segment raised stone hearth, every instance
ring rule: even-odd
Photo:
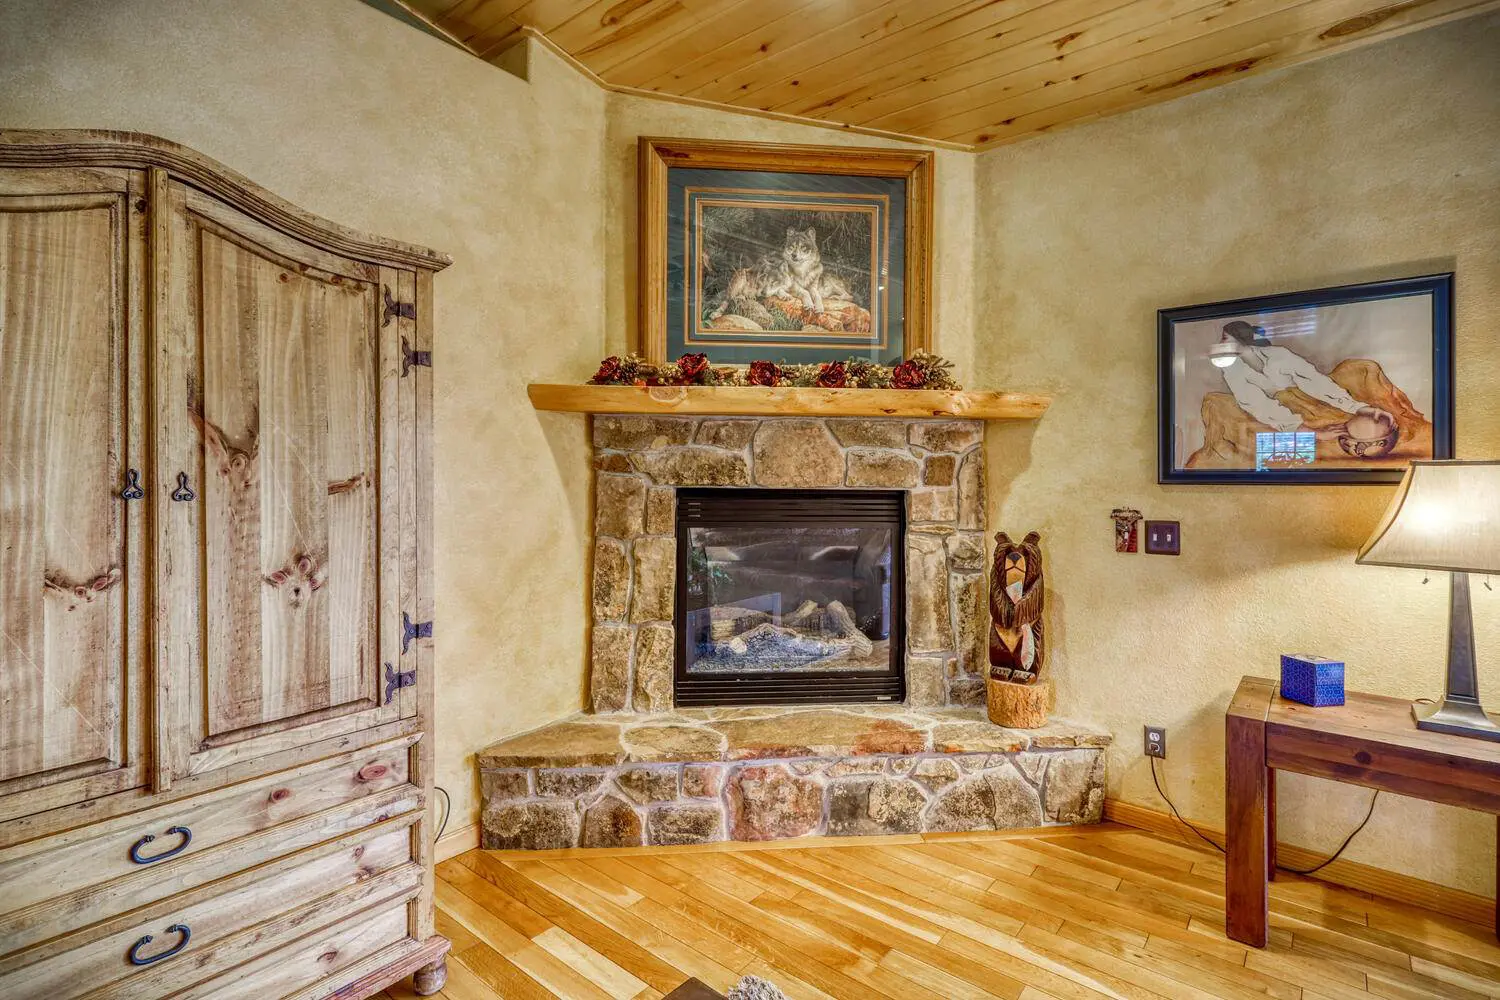
[[[738,487],[901,490],[906,492],[907,525],[904,558],[906,589],[904,665],[909,706],[978,705],[984,702],[985,546],[983,423],[977,420],[779,417],[599,416],[592,418],[596,477],[592,601],[593,621],[589,698],[594,712],[662,712],[673,707],[676,488],[683,487]]]
[[[584,715],[492,745],[478,755],[483,798],[483,847],[495,849],[549,849],[771,840],[814,835],[849,836],[1021,828],[1100,821],[1103,802],[1107,732],[1059,720],[1033,732],[994,727],[978,711],[962,709],[917,710],[878,706],[811,708],[695,709],[663,714]]]
[[[596,474],[589,713],[495,744],[478,754],[483,799],[482,846],[493,849],[592,848],[1024,828],[1100,821],[1104,799],[1107,732],[1059,720],[1033,732],[998,728],[984,716],[986,538],[983,425],[979,420],[810,416],[597,416],[591,418]],[[686,487],[900,491],[904,496],[904,640],[905,704],[674,709],[678,489]],[[852,639],[849,607],[840,599],[792,593],[790,610],[750,609],[770,622],[720,623],[721,643],[769,625],[785,640]],[[822,616],[816,628],[801,623],[804,604]],[[707,505],[696,492],[683,503]],[[896,547],[876,553],[890,562]]]

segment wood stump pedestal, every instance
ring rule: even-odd
[[[1008,728],[1023,729],[1037,729],[1046,725],[1051,697],[1051,684],[1040,680],[1032,684],[1020,684],[991,678],[986,680],[988,717],[994,724]]]

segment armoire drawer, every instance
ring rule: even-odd
[[[386,951],[395,960],[420,946],[410,935],[409,901],[397,900],[380,903],[339,922],[330,923],[220,977],[173,992],[151,995],[166,1000],[275,1000],[306,995],[310,985],[332,977],[340,985],[340,971],[352,978],[363,961]],[[108,993],[90,996],[87,1000],[117,1000],[125,994]],[[328,994],[317,988],[312,995],[322,998]]]
[[[409,739],[400,741],[98,824],[84,831],[61,834],[0,852],[0,956],[195,887],[200,886],[421,807],[422,791],[407,781]]]
[[[421,868],[413,862],[412,827],[418,816],[409,815],[297,854],[283,870],[269,875],[252,872],[163,901],[0,961],[0,1000],[21,1000],[39,995],[62,1000],[101,991],[110,996],[152,998],[162,995],[165,983],[192,984],[302,933],[308,920],[321,920],[320,914],[355,909],[372,897],[384,898],[417,886]],[[301,909],[309,915],[303,920],[278,919]]]

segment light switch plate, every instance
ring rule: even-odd
[[[1145,525],[1145,553],[1152,554],[1179,555],[1181,550],[1180,521],[1168,521],[1146,520]]]

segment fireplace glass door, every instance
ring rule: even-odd
[[[905,496],[899,491],[727,489],[685,489],[677,492],[676,703],[680,705],[889,701],[904,699],[902,624],[905,606],[902,571]]]

